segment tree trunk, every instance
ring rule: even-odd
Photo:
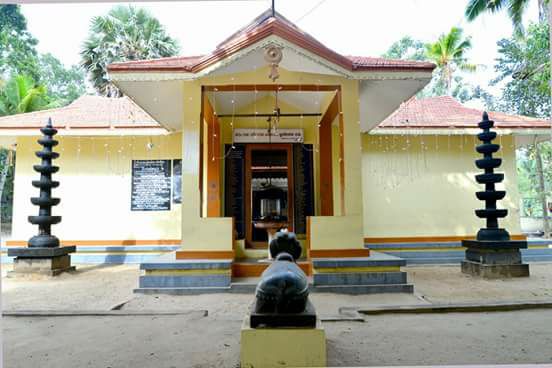
[[[7,176],[9,171],[10,166],[9,157],[9,152],[6,156],[4,164],[2,171],[0,175],[0,245],[2,242],[1,243],[2,234],[2,201],[1,201],[3,194]]]
[[[540,23],[543,23],[547,21],[549,17],[550,11],[550,3],[548,3],[548,5],[546,0],[538,0],[539,20]]]
[[[535,136],[534,144],[535,152],[536,167],[539,189],[539,193],[543,214],[543,221],[545,237],[547,239],[550,235],[550,227],[548,219],[548,211],[546,191],[544,176],[543,168],[542,159],[540,152],[539,145],[537,141],[537,136]]]
[[[452,96],[452,72],[451,68],[447,63],[444,67],[445,78],[446,88],[446,92],[448,96]]]

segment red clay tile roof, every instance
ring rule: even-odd
[[[395,68],[393,67],[406,68],[434,69],[435,65],[431,62],[415,61],[392,59],[388,59],[376,57],[354,56],[347,56],[353,63],[353,68],[357,70],[359,69],[380,68]]]
[[[110,71],[130,70],[128,71],[137,70],[165,70],[169,71],[171,70],[192,72],[193,67],[205,56],[179,56],[175,57],[170,57],[154,59],[130,61],[110,64],[108,67]]]
[[[424,128],[428,129],[435,128],[478,128],[477,124],[481,121],[483,111],[466,107],[450,96],[442,96],[419,99],[414,98],[404,103],[388,118],[378,125],[378,128]],[[548,121],[540,119],[517,115],[510,115],[499,112],[489,112],[490,119],[495,121],[495,127],[509,129],[551,129],[551,125]]]
[[[67,106],[60,108],[0,117],[0,129],[20,129],[31,128],[35,129],[44,126],[48,119],[51,118],[54,126],[60,128],[152,128],[161,128],[159,124],[148,114],[131,100],[127,97],[117,98],[111,98],[85,95],[79,98]]]
[[[271,35],[276,35],[350,71],[432,71],[435,67],[433,63],[401,60],[390,60],[378,58],[351,56],[343,56],[328,48],[281,15],[277,13],[273,17],[270,11],[266,11],[218,45],[212,53],[202,56],[165,58],[150,60],[113,63],[108,66],[109,72],[148,71],[179,71],[195,73]]]

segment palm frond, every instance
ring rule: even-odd
[[[121,61],[156,58],[176,55],[179,49],[175,40],[168,36],[163,26],[146,10],[132,6],[119,5],[113,8],[104,16],[94,18],[90,30],[90,34],[83,44],[81,50],[81,64],[88,74],[89,79],[97,91],[103,95],[119,94],[115,86],[111,84],[107,78],[106,67],[111,63]]]
[[[509,0],[470,0],[466,8],[465,13],[465,17],[469,20],[467,21],[472,21],[476,18],[483,13],[488,11],[494,13],[501,10]]]
[[[523,24],[522,19],[523,21],[523,15],[528,5],[529,1],[527,0],[509,0],[508,7],[508,14],[511,20],[514,27],[515,32],[519,35],[524,34]]]

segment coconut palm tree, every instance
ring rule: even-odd
[[[436,64],[438,68],[439,78],[439,84],[445,88],[447,94],[450,95],[452,90],[453,73],[457,70],[468,71],[472,72],[476,70],[476,65],[468,63],[467,59],[465,55],[472,48],[471,39],[468,37],[464,38],[462,29],[457,27],[453,27],[448,34],[442,34],[437,41],[426,45],[426,55],[428,59]]]
[[[466,8],[465,15],[468,20],[472,21],[482,14],[487,12],[494,13],[498,12],[504,9],[506,9],[517,33],[520,34],[523,32],[523,26],[522,21],[524,13],[528,5],[531,0],[470,0]],[[546,8],[549,3],[549,0],[538,0],[539,12],[539,20],[544,23],[550,15]]]
[[[116,6],[110,10],[107,15],[95,17],[92,20],[88,37],[84,42],[81,52],[81,64],[89,74],[89,78],[98,93],[105,96],[116,97],[120,96],[120,92],[107,78],[106,68],[110,63],[131,60],[150,59],[177,55],[179,48],[176,41],[168,36],[163,26],[146,10],[130,6]]]
[[[48,96],[46,88],[42,85],[37,85],[30,77],[22,75],[15,75],[2,85],[0,89],[0,116],[30,112],[49,108],[58,107],[57,101],[53,100]]]

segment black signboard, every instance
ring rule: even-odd
[[[294,208],[295,232],[299,234],[306,234],[306,216],[313,216],[314,212],[313,157],[313,148],[311,144],[293,144],[293,164],[294,186]]]
[[[173,167],[172,190],[172,202],[178,204],[182,203],[182,159],[173,159]]]
[[[171,202],[171,160],[132,160],[131,211],[157,211],[170,210]]]
[[[231,145],[225,145],[225,152],[229,152],[225,160],[225,217],[234,217],[235,226],[239,240],[245,237],[245,177],[245,146],[236,144],[234,149],[231,149]]]

